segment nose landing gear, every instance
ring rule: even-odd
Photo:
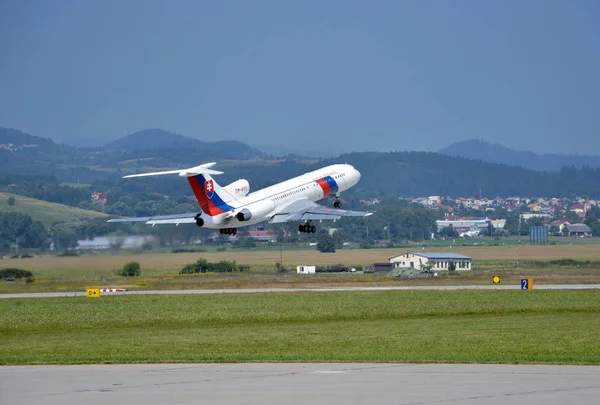
[[[237,233],[237,228],[222,228],[220,229],[219,230],[220,234],[231,235],[236,235]]]

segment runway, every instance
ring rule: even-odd
[[[392,291],[427,290],[442,291],[446,290],[450,291],[461,290],[519,290],[521,285],[466,285],[444,286],[396,286],[384,287],[380,286],[366,287],[337,287],[315,288],[272,288],[208,289],[174,290],[143,290],[109,293],[103,293],[103,295],[172,295],[197,294],[227,294],[250,293],[275,293],[298,292],[330,292],[353,291]],[[79,291],[75,292],[20,293],[0,294],[0,299],[17,298],[40,298],[63,297],[81,297],[85,296],[85,291]],[[534,290],[570,290],[593,289],[600,289],[600,284],[548,284],[546,285],[534,285]]]
[[[468,404],[492,405],[509,403],[513,405],[528,404],[561,405],[569,403],[580,405],[596,405],[600,396],[600,366],[489,365],[380,364],[307,364],[252,363],[246,364],[81,365],[77,366],[18,366],[0,367],[0,391],[3,404],[95,405],[166,404],[260,404],[264,405],[293,404],[329,405],[336,404],[388,404],[405,405],[450,403],[455,405]]]

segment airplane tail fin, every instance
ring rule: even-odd
[[[237,204],[237,200],[228,192],[219,186],[210,175],[222,174],[222,172],[210,169],[217,162],[211,162],[187,169],[137,174],[124,176],[123,178],[127,178],[177,174],[181,177],[186,177],[203,212],[210,216],[218,215],[233,210]]]
[[[188,181],[201,208],[204,213],[210,216],[214,216],[231,211],[236,207],[237,201],[231,194],[221,187],[219,185],[209,174],[198,174],[197,176],[188,176]]]

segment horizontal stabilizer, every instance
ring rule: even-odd
[[[209,168],[216,164],[216,162],[211,162],[191,168],[185,169],[156,172],[145,173],[129,175],[123,176],[123,178],[129,178],[151,176],[168,175],[173,174],[177,174],[182,177],[190,177],[202,174],[216,175],[221,174],[224,172],[214,170]]]

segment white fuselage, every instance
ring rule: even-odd
[[[280,211],[289,205],[303,199],[315,202],[331,196],[336,196],[355,185],[360,179],[360,172],[350,165],[346,164],[337,164],[322,168],[248,194],[242,197],[237,197],[235,202],[228,204],[233,206],[234,211],[212,216],[203,216],[205,222],[204,227],[211,228],[238,227],[251,225],[265,221],[275,213]],[[235,215],[244,209],[253,211],[251,219],[240,221]]]

